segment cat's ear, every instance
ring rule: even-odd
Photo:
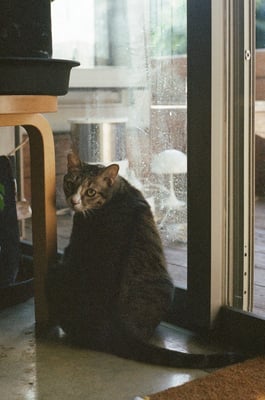
[[[68,165],[67,163],[68,170],[77,170],[81,168],[81,162],[79,158],[76,153],[72,152],[70,152],[67,157]]]
[[[108,186],[112,186],[114,183],[118,175],[119,169],[119,165],[117,164],[111,164],[111,165],[105,168],[103,172],[102,176],[105,181],[107,181],[108,185]]]

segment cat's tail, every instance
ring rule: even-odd
[[[186,353],[160,347],[154,345],[149,343],[144,343],[138,342],[130,345],[130,351],[126,354],[117,354],[123,357],[133,359],[136,361],[144,362],[152,364],[178,368],[193,368],[197,369],[218,368],[233,364],[245,360],[242,355],[230,352],[205,354],[206,353]]]

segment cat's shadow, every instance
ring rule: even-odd
[[[198,353],[207,354],[220,351],[220,347],[214,344],[210,344],[197,335],[187,330],[165,322],[159,324],[149,342],[157,347],[184,353]],[[73,343],[68,335],[58,326],[53,326],[48,328],[40,337],[46,341],[73,347],[80,347]]]

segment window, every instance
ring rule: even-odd
[[[95,46],[94,13],[94,0],[76,0],[73,8],[72,0],[57,0],[51,4],[52,37],[53,41],[53,58],[58,58],[76,60],[80,62],[83,68],[87,68],[94,66]]]
[[[72,71],[69,94],[59,100],[59,113],[47,116],[53,128],[57,152],[62,151],[65,158],[72,141],[78,145],[81,158],[88,162],[119,163],[121,173],[133,184],[142,190],[153,210],[164,244],[170,270],[177,284],[185,288],[187,272],[187,60],[186,49],[187,45],[186,0],[149,1],[129,0],[122,2],[115,0],[79,0],[75,2],[64,0],[56,0],[52,5],[53,47],[53,57],[80,60],[81,66]],[[58,215],[66,207],[60,187],[63,172],[66,166],[66,157],[65,164],[57,167],[58,180],[57,197]],[[59,215],[58,220],[70,219],[68,215]],[[59,239],[59,246],[64,248],[65,240]],[[59,230],[59,238],[64,237],[64,233]],[[57,160],[63,160],[62,156],[57,154]],[[63,149],[61,143],[67,143],[67,147]]]

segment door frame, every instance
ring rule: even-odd
[[[253,268],[254,164],[254,127],[253,123],[255,91],[254,35],[248,34],[254,31],[254,0],[206,0],[202,3],[195,0],[187,0],[188,49],[187,53],[188,75],[188,243],[188,268],[187,291],[176,289],[174,321],[178,324],[198,332],[212,332],[216,338],[221,338],[228,343],[253,351],[264,351],[265,320],[250,313],[252,305]],[[238,18],[244,19],[244,29],[239,28],[231,38],[231,25],[240,24]],[[238,76],[238,71],[241,71],[240,81],[232,83]],[[242,298],[239,303],[235,300],[239,292]],[[251,54],[250,60],[246,53],[249,49]],[[237,42],[241,36],[241,45]],[[245,168],[241,174],[240,167]],[[243,81],[243,90],[240,85]]]

